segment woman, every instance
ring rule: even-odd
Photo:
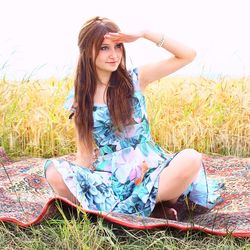
[[[167,37],[147,30],[132,34],[121,32],[116,24],[107,18],[94,17],[85,23],[80,31],[78,43],[80,52],[74,84],[74,97],[70,96],[66,103],[71,109],[75,124],[77,143],[77,158],[75,163],[53,159],[47,160],[45,164],[46,178],[56,193],[85,208],[108,212],[112,211],[146,216],[150,216],[156,204],[167,202],[170,206],[175,204],[178,198],[183,194],[188,195],[192,201],[203,206],[210,207],[214,206],[218,197],[213,196],[208,193],[206,180],[202,166],[202,155],[193,149],[186,149],[171,157],[164,152],[151,138],[147,117],[144,97],[142,92],[147,85],[172,73],[186,65],[194,59],[196,54],[194,50]],[[169,52],[174,56],[158,62],[127,70],[124,43],[133,42],[141,38],[146,39]],[[168,209],[169,217],[177,219],[175,209]],[[96,145],[95,154],[93,159],[93,152]]]

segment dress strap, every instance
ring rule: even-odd
[[[129,73],[132,79],[133,85],[134,85],[135,91],[140,91],[140,86],[138,76],[138,68],[136,67],[131,69],[130,68]]]
[[[72,108],[73,108],[74,98],[74,86],[70,91],[64,103],[64,108],[69,111],[73,111]]]

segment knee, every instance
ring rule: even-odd
[[[197,151],[193,149],[183,149],[185,150],[181,151],[182,155],[188,169],[192,170],[195,172],[197,172],[199,170],[202,162],[202,154]]]
[[[201,161],[202,157],[201,153],[200,153],[194,149],[190,148],[188,148],[183,150],[180,152],[184,155],[185,155],[186,158],[191,161]]]
[[[59,173],[53,163],[51,162],[47,168],[46,171],[46,178],[48,182],[51,186],[58,186],[62,180],[61,174]]]

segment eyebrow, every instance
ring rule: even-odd
[[[111,44],[108,44],[102,43],[101,46],[105,46],[103,45],[107,46],[111,46]],[[120,42],[118,43],[114,43],[115,45],[119,44],[123,44]]]

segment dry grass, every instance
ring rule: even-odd
[[[181,232],[177,230],[169,228],[150,230],[142,230],[128,229],[103,220],[102,218],[89,218],[86,214],[80,213],[69,214],[65,211],[61,210],[62,213],[55,218],[43,222],[42,224],[24,229],[20,228],[15,225],[6,224],[0,225],[0,249],[12,250],[23,249],[84,249],[88,250],[97,249],[106,250],[110,249],[119,250],[124,249],[139,250],[164,249],[168,250],[177,249],[190,250],[188,249],[197,250],[209,249],[214,250],[220,249],[241,250],[246,250],[250,249],[250,239],[244,238],[240,239],[229,236],[221,237],[193,231]]]
[[[1,115],[0,120],[0,131],[1,139],[0,143],[8,153],[14,156],[26,155],[35,156],[45,156],[43,157],[68,153],[74,146],[73,128],[63,107],[64,99],[68,92],[69,86],[73,84],[69,78],[62,81],[57,81],[52,79],[48,81],[30,81],[11,83],[4,81],[0,82],[0,111]]]
[[[215,81],[199,78],[178,79],[169,77],[149,86],[145,93],[147,102],[149,119],[153,138],[167,151],[175,152],[188,147],[194,148],[201,152],[213,154],[221,154],[243,156],[249,156],[250,148],[250,79],[240,79],[234,80],[223,79]],[[25,155],[46,157],[66,154],[75,150],[74,139],[74,130],[72,122],[68,118],[68,112],[64,110],[63,104],[70,88],[73,84],[71,79],[66,79],[59,81],[53,78],[46,81],[33,81],[27,80],[20,82],[8,82],[4,80],[0,80],[0,143],[11,156],[18,156]]]
[[[233,80],[223,79],[217,82],[211,80],[198,78],[180,79],[173,79],[169,78],[150,86],[147,91],[147,99],[152,135],[159,144],[167,150],[175,152],[187,147],[195,148],[201,152],[212,154],[217,154],[243,156],[249,156],[250,148],[250,79],[243,79]]]

